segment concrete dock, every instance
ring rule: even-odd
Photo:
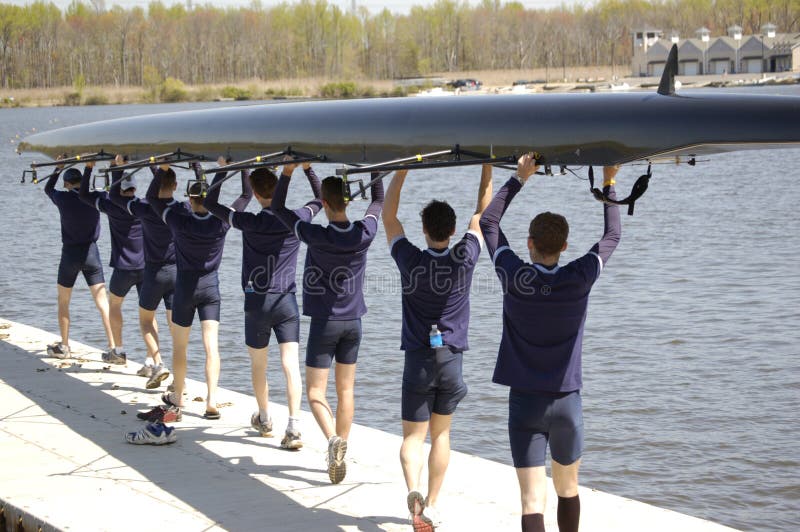
[[[42,330],[0,319],[0,529],[16,530],[130,531],[154,528],[173,531],[196,530],[353,531],[410,530],[405,502],[406,491],[398,459],[401,437],[355,424],[349,440],[347,478],[339,485],[330,485],[325,467],[326,443],[309,412],[302,413],[304,449],[292,453],[278,447],[287,416],[286,407],[271,402],[270,411],[275,423],[275,438],[260,438],[248,425],[255,403],[252,397],[221,388],[222,420],[212,421],[202,418],[204,403],[191,400],[196,396],[205,396],[205,384],[197,381],[187,382],[188,400],[181,423],[177,423],[178,442],[164,446],[136,446],[125,443],[123,435],[144,425],[134,414],[158,404],[161,390],[144,390],[144,378],[134,375],[140,365],[110,366],[101,362],[99,349],[72,341],[73,358],[65,361],[46,357],[45,346],[59,338]],[[514,468],[454,451],[440,501],[446,531],[519,530],[519,496]],[[587,488],[581,488],[581,531],[596,531],[720,531],[732,529],[703,520]],[[548,531],[556,531],[555,494],[551,487],[545,519]]]

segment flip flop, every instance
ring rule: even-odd
[[[221,418],[219,411],[215,410],[206,410],[203,417],[206,419],[212,420],[216,420]]]

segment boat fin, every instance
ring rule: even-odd
[[[673,44],[668,56],[668,57],[657,92],[662,95],[675,95],[675,81],[674,79],[678,72],[678,51],[677,44]]]

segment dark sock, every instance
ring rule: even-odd
[[[578,532],[580,516],[580,500],[578,495],[568,498],[558,497],[557,516],[557,520],[560,532]]]
[[[543,514],[538,513],[536,514],[528,514],[522,515],[521,522],[522,532],[545,532],[545,528],[544,523]]]

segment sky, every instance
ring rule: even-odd
[[[435,0],[356,0],[358,5],[367,7],[371,12],[377,12],[385,7],[396,13],[407,13],[412,6],[433,4]],[[586,4],[591,2],[577,0],[516,0],[527,8],[552,8],[564,4],[570,5],[579,3]],[[249,5],[251,0],[193,0],[195,6],[208,3],[218,6],[230,6]],[[105,0],[107,8],[117,5],[126,8],[137,6],[147,7],[151,0]],[[327,0],[331,4],[336,4],[343,8],[349,8],[352,0]],[[0,0],[0,2],[20,5],[31,4],[31,0]],[[62,9],[70,4],[72,0],[49,0]],[[281,0],[260,0],[263,7],[281,3]],[[179,2],[174,0],[160,0],[166,5],[171,5],[177,3],[185,3],[185,0]],[[471,4],[477,4],[480,0],[471,0]],[[83,0],[83,3],[90,4],[90,0]],[[289,4],[294,0],[286,0]]]

